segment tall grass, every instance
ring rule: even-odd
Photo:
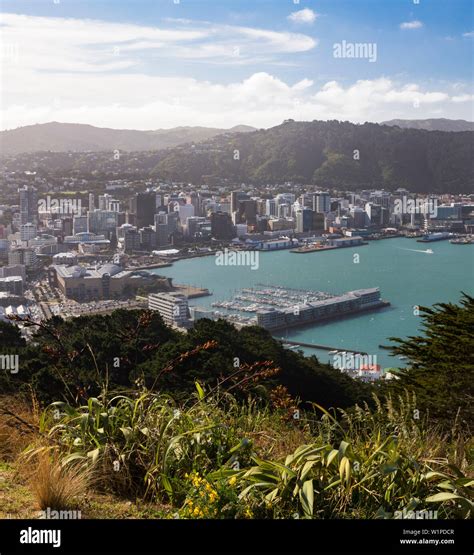
[[[30,486],[35,496],[37,502],[40,509],[63,510],[75,508],[80,505],[81,498],[92,485],[91,471],[79,465],[67,465],[63,464],[53,451],[43,450],[37,454],[34,464],[34,469],[31,473],[29,479]]]
[[[374,411],[367,406],[332,414],[318,406],[296,419],[289,418],[286,409],[275,410],[258,405],[255,401],[237,402],[229,393],[208,395],[198,383],[196,394],[185,403],[178,405],[171,397],[144,390],[134,396],[119,395],[108,400],[91,398],[86,405],[75,407],[62,403],[54,403],[42,414],[39,428],[49,445],[56,445],[62,454],[62,465],[85,463],[94,470],[102,487],[123,495],[168,502],[185,518],[223,517],[230,518],[393,518],[397,510],[438,509],[440,518],[470,518],[473,508],[472,456],[468,450],[469,442],[455,425],[449,437],[423,419],[417,418],[416,399],[408,395],[394,400],[388,398],[383,404],[376,398]]]

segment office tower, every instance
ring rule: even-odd
[[[382,224],[382,206],[371,202],[367,202],[365,206],[365,210],[367,214],[370,224],[378,226]]]
[[[313,194],[313,211],[320,213],[326,213],[330,212],[330,196],[328,192],[319,191]]]
[[[95,197],[93,193],[89,193],[89,211],[93,211],[95,208]]]
[[[266,207],[265,214],[268,216],[277,216],[277,203],[276,199],[270,199],[266,200]]]
[[[37,198],[36,189],[30,186],[25,186],[18,190],[20,195],[20,224],[34,223],[37,221],[38,213],[38,203]]]
[[[350,215],[353,221],[353,224],[352,224],[354,228],[365,228],[367,224],[367,213],[362,208],[358,207],[354,207],[350,212]]]
[[[240,191],[232,191],[231,194],[231,213],[238,211],[239,207],[239,201],[242,200],[246,200],[249,198],[247,193]]]
[[[20,237],[21,241],[28,241],[35,238],[37,234],[37,228],[35,224],[31,223],[25,223],[27,224],[22,224],[20,228]]]
[[[68,217],[66,218],[62,218],[61,221],[61,230],[64,235],[72,235],[73,233],[73,218]]]
[[[86,216],[74,216],[73,219],[73,234],[81,233],[89,231],[88,230],[88,217]]]
[[[382,191],[375,191],[371,193],[369,198],[372,203],[382,206],[387,209],[390,208],[391,197],[391,193],[390,192]]]
[[[245,223],[249,225],[256,224],[257,205],[255,200],[248,199],[239,201],[238,205],[237,218],[236,223]]]
[[[296,231],[299,233],[307,232],[311,230],[313,225],[313,210],[306,208],[297,211],[296,216]]]
[[[142,250],[149,251],[153,250],[157,245],[157,237],[155,229],[151,226],[149,226],[139,230],[140,238],[140,246]]]
[[[230,215],[222,212],[216,212],[211,214],[211,231],[212,235],[215,239],[224,240],[232,240],[235,236],[235,229],[231,219]]]
[[[137,227],[140,228],[152,225],[154,224],[154,216],[156,212],[156,192],[147,191],[145,192],[137,193],[135,197],[135,203],[136,209],[135,211],[137,219]]]
[[[88,223],[88,231],[94,233],[107,235],[111,232],[115,231],[118,223],[118,213],[113,211],[97,209],[87,213]]]
[[[193,206],[194,207],[194,211],[193,215],[198,216],[202,215],[201,214],[200,209],[200,201],[199,196],[196,192],[192,191],[186,198],[186,203]]]
[[[124,240],[124,249],[126,253],[131,253],[140,250],[140,235],[136,228],[131,227],[124,230],[123,236]]]
[[[316,232],[322,233],[325,229],[325,216],[323,213],[319,213],[312,211],[312,225],[311,229]]]
[[[182,227],[186,226],[187,219],[194,216],[195,214],[195,207],[191,204],[183,204],[185,205],[180,205],[178,206],[178,210],[179,220]]]
[[[110,210],[110,202],[113,200],[111,195],[107,193],[98,196],[98,206],[99,210]]]

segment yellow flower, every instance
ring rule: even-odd
[[[232,486],[234,486],[237,480],[238,479],[234,476],[232,476],[229,481],[229,485]]]
[[[250,508],[247,507],[244,514],[246,518],[251,518],[253,517],[253,513]]]

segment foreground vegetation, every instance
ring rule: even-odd
[[[85,517],[152,518],[399,518],[413,511],[436,511],[439,518],[472,518],[474,503],[472,417],[472,347],[473,299],[465,295],[459,304],[424,309],[426,336],[398,342],[398,351],[409,358],[409,365],[392,384],[377,387],[359,383],[311,359],[284,349],[263,330],[255,328],[238,332],[224,322],[202,322],[186,336],[176,334],[149,312],[124,313],[65,322],[55,320],[39,327],[34,344],[25,345],[13,327],[3,329],[1,338],[22,356],[31,355],[23,375],[2,377],[4,397],[0,398],[0,500],[18,516],[31,516],[31,509],[79,509]],[[453,326],[459,346],[453,359]],[[296,394],[302,387],[306,385],[305,397]],[[114,354],[121,364],[114,367]]]

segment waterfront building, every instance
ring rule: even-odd
[[[270,330],[291,327],[313,323],[331,318],[335,318],[358,312],[387,306],[388,303],[381,300],[379,288],[371,288],[352,291],[343,295],[326,299],[299,304],[292,308],[276,309],[262,309],[257,311],[256,318],[256,322],[260,326]]]
[[[191,324],[187,297],[177,293],[155,293],[148,296],[148,306],[150,310],[158,311],[164,322],[168,325],[187,328]]]
[[[307,232],[311,230],[313,225],[313,210],[306,208],[297,211],[296,216],[296,232],[301,233]]]
[[[48,268],[48,280],[50,285],[59,289],[68,298],[82,302],[86,301],[118,298],[134,294],[140,288],[151,285],[162,278],[147,272],[123,270],[120,266],[113,264],[107,264],[97,267],[53,265]]]
[[[233,239],[236,235],[235,228],[232,222],[230,215],[222,212],[216,212],[211,214],[211,229],[212,237],[219,240],[229,240]]]

